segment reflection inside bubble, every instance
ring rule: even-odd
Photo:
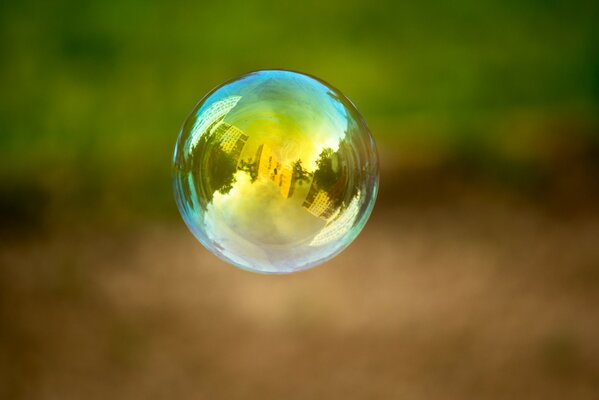
[[[261,71],[248,75],[217,88],[199,103],[184,124],[175,150],[174,165],[174,183],[177,202],[184,219],[196,237],[210,250],[227,261],[245,269],[269,273],[286,273],[309,268],[330,258],[345,248],[355,238],[366,222],[375,200],[378,181],[378,166],[376,152],[370,133],[355,107],[341,94],[322,82],[302,74],[285,71]]]

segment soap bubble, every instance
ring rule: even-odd
[[[173,181],[176,200],[183,219],[196,238],[209,250],[222,259],[240,268],[256,272],[282,274],[308,269],[334,257],[351,243],[363,228],[373,208],[378,188],[378,160],[374,142],[365,122],[353,104],[340,92],[321,80],[300,73],[278,70],[254,72],[223,84],[210,92],[198,103],[184,123],[175,148],[173,164]]]

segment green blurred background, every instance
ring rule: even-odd
[[[599,4],[593,1],[468,1],[438,2],[278,1],[172,2],[122,0],[118,1],[0,2],[0,220],[0,397],[10,399],[147,398],[598,398],[599,330],[596,314],[599,283]],[[179,218],[170,188],[170,162],[179,127],[195,103],[214,86],[252,69],[287,68],[315,75],[337,87],[357,105],[368,122],[380,149],[381,189],[373,217],[355,244],[327,266],[291,277],[254,276],[225,266],[195,243]]]

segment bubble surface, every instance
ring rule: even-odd
[[[278,70],[269,70],[250,73],[220,86],[209,93],[197,104],[183,125],[175,149],[173,163],[173,182],[176,201],[182,216],[190,230],[205,247],[220,258],[242,269],[264,273],[289,273],[307,269],[322,263],[338,254],[352,242],[363,228],[373,208],[378,188],[378,160],[374,141],[365,122],[353,104],[340,92],[321,80],[300,73]]]

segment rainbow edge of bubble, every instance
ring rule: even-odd
[[[325,262],[340,253],[357,237],[369,218],[377,196],[379,177],[377,149],[369,129],[355,106],[339,91],[323,81],[302,73],[280,70],[267,70],[249,73],[219,86],[206,95],[194,108],[182,126],[175,148],[173,160],[173,188],[179,210],[190,231],[211,252],[228,263],[248,271],[271,274],[284,274],[305,270]]]

